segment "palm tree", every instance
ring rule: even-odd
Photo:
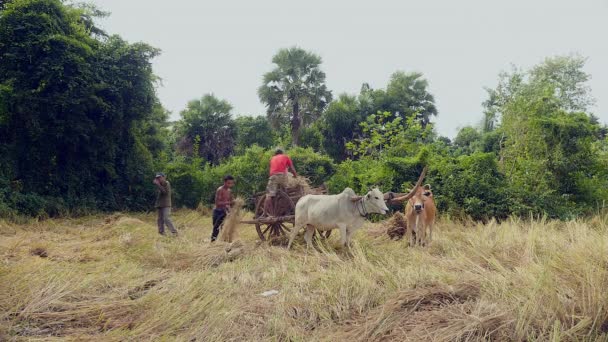
[[[263,85],[259,88],[258,93],[261,102],[266,105],[268,118],[276,129],[284,124],[289,124],[291,128],[293,146],[298,146],[301,127],[309,125],[320,117],[321,113],[331,100],[332,95],[325,85],[325,73],[320,69],[321,57],[297,47],[282,49],[273,57],[272,62],[276,65],[275,69],[265,74],[263,78]]]
[[[176,126],[176,132],[178,139],[177,150],[183,154],[203,158],[214,164],[218,163],[223,159],[231,155],[233,151],[235,143],[234,139],[236,128],[231,112],[233,107],[226,100],[222,100],[211,94],[206,94],[202,98],[190,101],[187,106],[187,108],[180,113],[181,119]]]

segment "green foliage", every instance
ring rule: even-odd
[[[301,128],[310,125],[320,117],[327,104],[331,102],[332,95],[325,85],[325,73],[320,69],[321,57],[297,47],[282,49],[273,57],[272,61],[277,67],[264,75],[263,84],[258,91],[259,99],[268,107],[267,114],[271,123],[277,128],[288,124],[291,128],[293,147],[298,146]]]
[[[591,102],[584,83],[588,77],[582,70],[585,60],[578,58],[560,57],[547,60],[527,73],[518,72],[502,78],[497,90],[491,92],[492,111],[501,114],[502,121],[499,130],[504,133],[504,141],[500,151],[503,170],[509,182],[516,205],[513,209],[514,213],[520,215],[531,213],[553,217],[570,218],[596,209],[606,198],[593,189],[607,186],[601,176],[603,167],[599,150],[593,149],[601,127],[590,116],[584,113],[569,111],[581,109]]]
[[[99,39],[100,34],[88,20],[99,14],[88,8],[69,7],[57,0],[16,0],[10,2],[0,17],[0,125],[3,175],[6,179],[21,185],[16,189],[10,189],[8,203],[21,213],[32,215],[55,214],[60,210],[53,208],[58,202],[73,210],[87,207],[107,210],[126,209],[140,209],[153,195],[153,189],[146,178],[152,175],[152,165],[147,143],[152,143],[154,134],[139,125],[152,126],[165,118],[152,116],[157,103],[154,87],[155,78],[150,62],[159,51],[143,43],[129,44],[116,36]]]
[[[378,186],[382,191],[386,192],[393,187],[395,172],[390,168],[381,160],[366,157],[355,161],[351,160],[347,160],[337,165],[335,173],[328,182],[329,189],[331,193],[339,193],[348,187],[361,194],[367,192],[370,187]]]
[[[482,139],[482,134],[476,129],[472,127],[469,126],[461,128],[453,142],[454,147],[458,149],[458,154],[470,154],[481,149]]]
[[[393,117],[390,112],[385,112],[370,115],[365,122],[360,124],[363,137],[350,142],[346,144],[347,149],[351,151],[354,156],[365,156],[378,157],[384,154],[395,156],[410,156],[416,154],[419,149],[426,143],[431,141],[434,136],[432,129],[432,125],[423,128],[420,122],[416,120],[415,116],[411,116],[404,121],[401,117]]]
[[[362,91],[362,95],[366,93],[370,96],[372,109],[366,113],[371,114],[378,112],[390,112],[395,117],[401,117],[404,121],[413,116],[424,128],[430,123],[430,118],[437,115],[437,110],[434,103],[434,96],[428,92],[428,81],[422,78],[422,74],[417,72],[407,73],[399,71],[392,74],[386,90],[379,89],[374,91],[370,89]]]
[[[470,155],[459,157],[455,159],[438,159],[431,166],[431,171],[428,177],[428,182],[432,183],[434,195],[438,209],[456,218],[462,218],[469,217],[475,220],[487,220],[491,218],[504,219],[512,213],[509,187],[505,176],[500,172],[495,154],[477,152]]]
[[[354,140],[360,132],[360,123],[365,121],[365,116],[360,107],[359,100],[354,96],[344,94],[332,102],[324,113],[321,127],[322,141],[324,151],[336,161],[342,161],[352,155],[348,151],[346,146],[347,142]]]
[[[337,166],[336,172],[328,183],[332,192],[341,192],[344,188],[349,187],[359,193],[366,193],[370,187],[378,186],[384,192],[392,191],[399,192],[404,190],[404,188],[410,186],[417,179],[425,164],[428,157],[428,151],[425,150],[420,152],[417,156],[411,158],[395,157],[389,157],[380,159],[369,157],[364,157],[355,161],[347,160]]]
[[[548,84],[553,88],[555,97],[559,103],[559,107],[567,111],[586,111],[589,106],[593,105],[595,101],[591,94],[590,88],[586,82],[590,79],[590,75],[583,70],[587,59],[577,55],[570,56],[559,56],[548,58],[542,63],[536,66],[530,71],[530,84]]]
[[[429,139],[432,127],[425,131],[430,122],[430,118],[437,115],[437,110],[434,104],[434,98],[427,90],[428,82],[422,78],[422,74],[416,73],[395,72],[392,76],[386,89],[372,89],[368,84],[364,84],[358,96],[341,95],[338,99],[332,102],[324,114],[321,129],[324,138],[323,145],[325,151],[337,161],[341,161],[349,157],[359,157],[363,155],[376,154],[388,143],[396,146],[396,143],[386,141],[392,137],[390,133],[380,132],[387,128],[391,133],[402,132],[407,127],[410,135],[421,134],[416,139]],[[401,134],[397,139],[403,139],[405,134]],[[416,140],[409,136],[408,141]],[[385,124],[390,127],[385,128]]]
[[[315,151],[323,151],[323,135],[319,125],[316,123],[308,127],[303,128],[301,131],[300,142],[300,146],[306,148],[311,148]]]
[[[187,162],[182,158],[170,164],[167,169],[167,174],[173,186],[175,206],[195,207],[200,203],[208,205],[212,204],[214,192],[222,184],[222,180],[225,175],[230,174],[236,178],[236,185],[233,190],[234,194],[246,198],[265,190],[268,179],[269,162],[274,152],[255,145],[245,150],[243,154],[229,158],[219,165],[208,164],[202,167]],[[326,181],[334,172],[335,167],[330,158],[319,154],[308,148],[296,148],[285,152],[293,161],[299,175],[309,178],[313,185],[318,185]]]
[[[269,148],[273,146],[275,135],[275,133],[266,117],[260,116],[250,117],[252,116],[240,116],[235,119],[236,129],[236,150],[240,153],[244,151],[248,148],[254,145],[257,145],[264,148]]]
[[[182,155],[170,163],[165,168],[168,179],[172,185],[173,205],[177,207],[183,207],[196,208],[199,203],[204,200],[205,194],[209,194],[208,189],[204,188],[203,180],[206,175],[205,170],[202,169],[198,163],[188,162]]]

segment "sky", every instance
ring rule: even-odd
[[[336,98],[341,93],[357,94],[365,81],[375,88],[385,88],[391,74],[397,70],[422,72],[429,83],[429,90],[435,97],[439,113],[435,120],[438,133],[452,138],[462,126],[479,124],[482,116],[482,103],[486,98],[484,87],[495,87],[500,72],[510,70],[512,64],[527,69],[548,57],[576,53],[588,58],[585,70],[593,76],[589,84],[597,103],[590,111],[608,124],[608,0],[377,0],[373,1],[345,0],[184,0],[162,1],[138,0],[93,0],[101,9],[111,12],[111,16],[102,20],[100,25],[110,33],[119,35],[131,42],[143,41],[162,50],[162,54],[153,61],[155,73],[163,80],[157,92],[163,105],[172,112],[172,119],[176,119],[189,101],[210,92],[234,105],[234,115],[264,115],[266,107],[258,100],[257,91],[262,82],[262,75],[272,69],[271,57],[281,48],[298,46],[322,56],[327,85]]]

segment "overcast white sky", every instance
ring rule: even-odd
[[[93,0],[99,7],[112,13],[101,25],[110,33],[115,33],[132,42],[143,41],[161,49],[163,54],[154,61],[155,72],[164,80],[158,92],[163,105],[173,112],[172,118],[176,119],[189,100],[210,92],[233,103],[235,114],[258,115],[266,113],[256,94],[263,74],[272,68],[271,59],[277,49],[296,45],[319,54],[322,58],[328,86],[336,96],[341,93],[358,93],[362,83],[367,82],[374,88],[385,87],[391,73],[397,70],[422,72],[430,83],[430,92],[435,96],[439,114],[435,120],[440,134],[453,137],[459,127],[479,122],[482,112],[481,103],[486,97],[484,86],[494,87],[500,70],[508,70],[512,64],[528,68],[549,56],[578,53],[589,58],[586,69],[592,76],[591,86],[598,103],[592,110],[604,123],[608,122],[608,0],[431,0],[366,0],[218,0],[214,1],[190,0],[157,1],[143,0]]]

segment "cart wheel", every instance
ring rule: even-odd
[[[255,224],[258,235],[262,241],[264,241],[283,236],[287,236],[287,233],[293,229],[293,222],[284,221],[270,224],[262,223],[257,223]],[[283,191],[279,190],[273,200],[274,216],[288,216],[294,214],[295,206],[293,202],[287,194]],[[260,196],[256,205],[254,219],[257,219],[263,215],[264,211],[264,204],[267,194]]]

